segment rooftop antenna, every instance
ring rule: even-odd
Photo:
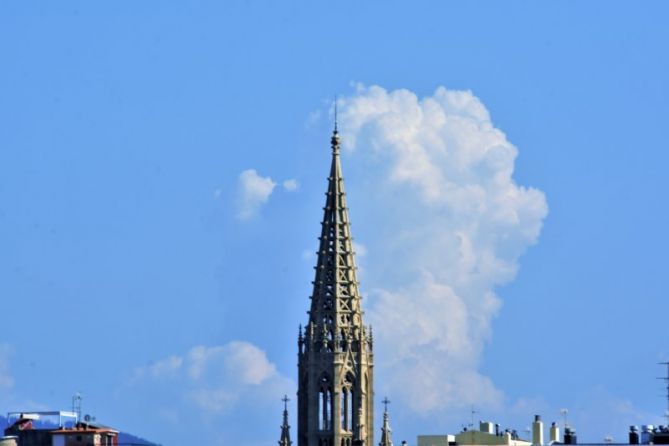
[[[664,416],[666,417],[669,422],[669,362],[660,362],[659,365],[665,365],[667,368],[667,375],[664,377],[660,377],[657,379],[664,380],[666,384],[666,394],[664,395],[667,399],[667,409]]]
[[[568,426],[567,417],[568,413],[568,409],[565,408],[561,409],[560,408],[560,412],[563,416],[564,420],[564,427],[565,433]]]
[[[77,422],[81,420],[82,404],[82,396],[80,392],[76,392],[74,396],[73,394],[72,401],[72,412],[76,414],[77,416]]]
[[[474,414],[478,413],[478,411],[474,410],[474,406],[472,403],[471,416],[471,423],[469,423],[469,425],[472,430],[474,430]]]

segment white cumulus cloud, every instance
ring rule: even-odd
[[[137,380],[146,377],[160,378],[168,375],[177,373],[183,364],[183,358],[173,355],[153,363],[148,366],[136,369],[133,380]]]
[[[283,182],[283,187],[286,191],[291,192],[295,191],[300,188],[299,187],[299,183],[297,180],[293,179],[288,179]]]
[[[518,150],[492,122],[489,112],[481,101],[469,91],[455,91],[440,87],[430,96],[420,98],[409,90],[388,91],[378,86],[358,86],[356,94],[339,100],[339,116],[343,147],[356,161],[350,165],[365,166],[365,180],[355,192],[358,202],[376,204],[355,212],[353,216],[364,214],[365,224],[376,229],[365,241],[366,247],[364,288],[371,291],[367,305],[368,321],[374,326],[380,386],[420,413],[473,404],[499,405],[503,395],[490,379],[477,371],[483,350],[491,335],[491,322],[502,305],[495,288],[515,279],[519,258],[528,247],[536,242],[548,210],[544,194],[536,189],[519,185],[513,179],[514,165]]]
[[[136,369],[133,377],[129,384],[133,386],[143,386],[151,382],[160,384],[161,391],[177,392],[169,399],[173,401],[190,402],[199,408],[208,412],[226,412],[237,406],[243,401],[258,401],[267,398],[273,401],[280,395],[292,391],[293,385],[292,381],[280,375],[275,366],[267,357],[264,351],[250,343],[242,341],[233,341],[220,346],[195,346],[183,355],[172,355],[147,366]]]
[[[217,379],[224,376],[226,380],[240,384],[247,384],[258,385],[271,378],[277,374],[276,367],[268,360],[264,351],[247,342],[234,341],[223,346],[213,347],[198,346],[191,349],[187,356],[188,374],[193,379],[202,379],[205,372],[216,375]]]
[[[238,180],[238,194],[237,201],[238,207],[237,214],[237,218],[241,220],[247,220],[257,215],[263,204],[267,203],[276,185],[276,183],[269,177],[262,177],[253,169],[247,169],[240,173]]]

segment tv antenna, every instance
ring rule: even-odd
[[[564,423],[564,427],[566,433],[566,429],[568,426],[567,417],[568,413],[568,409],[564,408],[559,410],[562,416],[563,414]]]
[[[666,394],[664,395],[667,399],[667,409],[664,416],[669,420],[669,362],[660,362],[659,365],[665,365],[667,368],[667,375],[663,377],[659,377],[658,379],[665,381],[666,389],[665,387]]]
[[[73,412],[78,415],[77,416],[77,421],[81,421],[82,405],[82,396],[80,392],[76,392],[74,396],[73,394],[72,401],[72,412]]]
[[[479,412],[475,410],[473,404],[471,407],[471,422],[469,426],[470,426],[471,430],[474,430],[474,415]]]
[[[89,414],[86,414],[83,419],[87,423],[94,421],[96,421],[96,417]]]
[[[471,444],[474,444],[475,433],[473,432],[475,431],[474,424],[474,415],[479,412],[475,410],[473,404],[471,407],[471,421],[470,425],[471,437]]]

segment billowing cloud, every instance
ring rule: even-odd
[[[267,398],[274,402],[278,396],[293,391],[293,382],[278,373],[275,365],[269,361],[264,351],[249,342],[233,341],[221,346],[196,346],[183,355],[173,355],[146,366],[136,369],[128,385],[135,386],[158,382],[162,388],[170,388],[178,393],[171,400],[191,403],[207,412],[226,412],[235,407],[243,400],[257,400]]]
[[[354,166],[375,166],[365,170],[365,180],[355,192],[357,201],[378,204],[355,213],[364,213],[365,224],[378,229],[366,240],[365,277],[364,288],[371,291],[367,309],[376,337],[379,384],[417,412],[421,413],[473,404],[499,405],[503,395],[490,379],[477,371],[483,350],[491,335],[491,322],[502,305],[495,289],[513,280],[517,274],[519,258],[528,247],[536,242],[548,210],[544,194],[539,190],[518,185],[513,178],[514,165],[518,150],[494,124],[484,104],[469,91],[454,91],[440,87],[431,96],[420,98],[409,90],[388,91],[378,86],[358,86],[356,94],[339,100],[339,116],[343,147],[355,159]]]
[[[276,367],[268,360],[264,351],[249,343],[236,341],[219,347],[208,347],[199,346],[191,349],[187,356],[188,374],[193,379],[202,379],[205,372],[213,373],[219,378],[224,375],[226,379],[241,384],[248,384],[259,385],[277,374]]]
[[[183,364],[183,358],[174,355],[158,361],[148,366],[139,368],[135,372],[134,381],[146,377],[159,378],[175,374],[180,370]]]
[[[253,169],[248,169],[240,173],[238,180],[238,189],[237,206],[238,204],[237,218],[241,220],[247,220],[257,215],[260,209],[269,199],[277,184],[269,177],[262,177]]]

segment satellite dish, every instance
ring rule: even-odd
[[[91,420],[91,416],[88,414],[87,413],[84,417],[84,419],[87,423],[88,422]]]

